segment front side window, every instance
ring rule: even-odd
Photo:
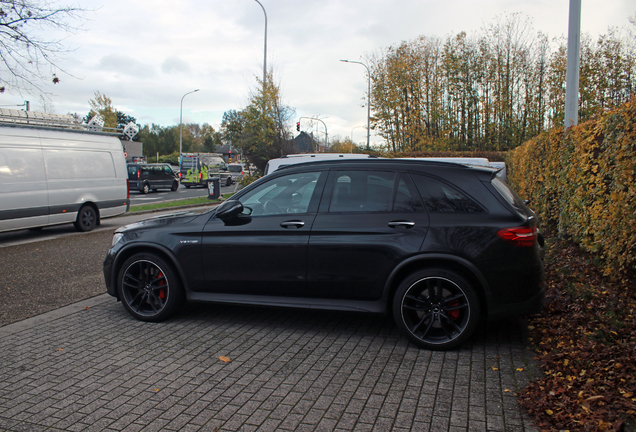
[[[413,173],[412,177],[421,196],[427,208],[430,212],[447,213],[476,213],[485,211],[482,207],[457,189],[442,181],[432,177]]]
[[[253,216],[267,215],[290,214],[307,213],[321,172],[311,172],[309,173],[296,173],[280,177],[264,182],[254,189],[242,196],[239,200],[245,208],[243,213]]]
[[[329,208],[329,212],[384,212],[391,211],[392,197],[396,174],[393,172],[359,171],[352,170],[350,171],[337,171],[335,179]]]

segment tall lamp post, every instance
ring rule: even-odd
[[[189,94],[194,93],[199,91],[199,89],[197,89],[183,95],[181,99],[180,110],[180,127],[179,148],[179,165],[181,168],[182,158],[182,117],[183,99]]]
[[[265,19],[264,43],[264,53],[263,74],[263,90],[265,90],[266,76],[266,65],[267,43],[267,15],[265,9],[259,0],[255,0],[261,7],[263,11]]]
[[[367,70],[368,80],[368,97],[367,106],[368,110],[367,121],[367,150],[370,150],[370,84],[371,82],[370,71],[369,67],[365,64],[361,62],[357,61],[341,60],[341,62],[354,63],[363,65]]]

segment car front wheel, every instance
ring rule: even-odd
[[[413,343],[423,348],[433,350],[443,350],[455,348],[463,343],[472,335],[479,321],[480,309],[478,297],[469,283],[461,276],[451,271],[444,269],[428,269],[413,273],[402,282],[395,293],[393,304],[393,316],[397,325]]]
[[[118,289],[119,297],[127,311],[134,317],[143,321],[159,322],[175,314],[183,301],[183,292],[180,281],[173,267],[162,258],[152,253],[139,253],[130,257],[122,266],[118,278]]]

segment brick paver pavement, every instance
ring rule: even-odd
[[[0,328],[0,431],[462,431],[536,431],[516,401],[514,390],[522,388],[537,370],[523,341],[524,321],[511,320],[483,325],[470,343],[457,351],[435,352],[418,349],[403,338],[388,317],[350,313],[188,304],[180,315],[164,323],[146,323],[134,320],[114,298],[103,295],[88,302]],[[220,355],[230,358],[229,364],[219,360]]]

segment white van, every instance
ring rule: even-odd
[[[292,154],[284,156],[280,158],[270,160],[267,164],[264,172],[264,176],[269,174],[284,166],[307,162],[312,162],[324,160],[342,159],[371,158],[376,157],[365,154],[342,153],[319,153],[315,154]]]
[[[128,180],[125,156],[121,141],[111,134],[85,132],[16,124],[0,124],[0,232],[23,229],[36,229],[46,226],[73,222],[77,231],[91,231],[104,218],[123,214],[128,210],[130,203],[127,184]]]

